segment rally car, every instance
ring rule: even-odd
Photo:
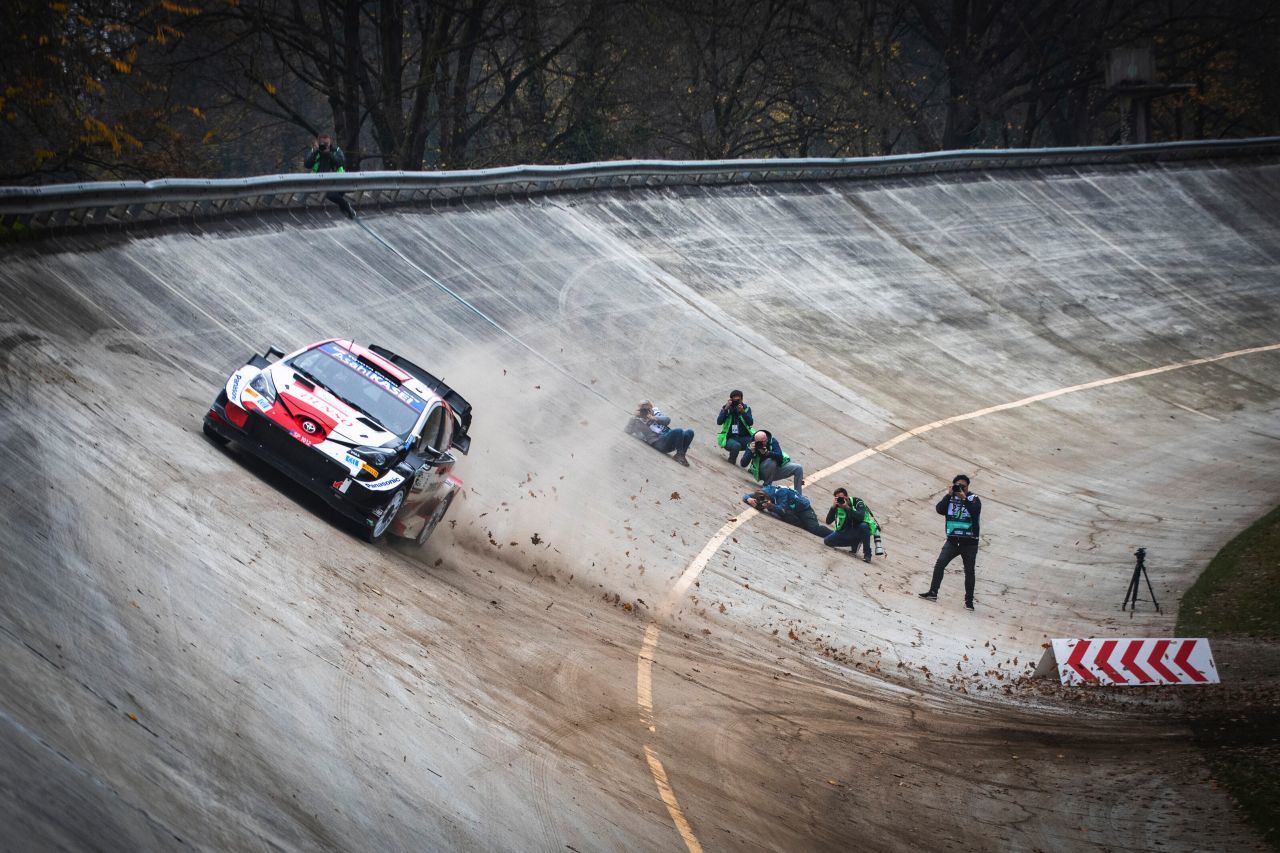
[[[442,381],[406,359],[376,345],[362,347],[349,340],[328,339],[287,354],[273,346],[232,373],[204,418],[203,432],[218,444],[231,442],[268,462],[319,496],[358,525],[367,541],[379,542],[389,535],[424,543],[439,524],[462,484],[451,472],[455,461],[450,448],[466,454],[470,445],[471,405]]]

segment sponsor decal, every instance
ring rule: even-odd
[[[357,473],[361,470],[364,463],[362,460],[350,453],[346,453],[343,460],[351,469],[353,473]]]
[[[324,345],[320,349],[328,355],[382,388],[419,413],[425,409],[425,402],[398,384],[394,383],[378,371],[363,362],[353,353],[343,348],[334,341]]]
[[[366,489],[374,491],[384,491],[394,489],[403,483],[405,478],[399,474],[391,473],[379,481],[363,484]]]
[[[313,407],[337,421],[350,425],[355,423],[349,412],[344,408],[340,408],[324,399],[298,386],[290,387],[290,394],[299,400]]]
[[[228,392],[228,398],[234,401],[239,399],[238,394],[243,378],[241,374],[237,372],[231,376]]]

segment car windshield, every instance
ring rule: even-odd
[[[403,439],[409,435],[425,407],[425,401],[383,374],[371,363],[360,360],[358,356],[335,342],[330,342],[296,356],[288,363],[301,373],[311,378],[356,408],[362,410],[390,431]]]

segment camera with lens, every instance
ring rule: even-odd
[[[754,444],[754,448],[756,452],[761,453],[765,452],[766,448],[766,442],[762,441],[755,441]]]
[[[1134,552],[1134,556],[1139,560],[1145,560],[1146,551],[1145,547],[1140,547]]]
[[[962,492],[964,487],[960,484],[953,484],[951,491],[954,494],[958,494]]]
[[[846,504],[847,502],[846,498],[842,496],[838,496],[836,499],[836,503],[842,506]]]

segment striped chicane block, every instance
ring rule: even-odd
[[[1207,638],[1075,638],[1077,639],[1052,639],[1033,675],[1037,677],[1048,677],[1056,672],[1063,685],[1091,684],[1113,686],[1125,686],[1220,683]]]

